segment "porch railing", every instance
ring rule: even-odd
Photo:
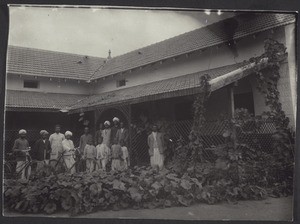
[[[272,135],[276,130],[274,123],[271,121],[265,120],[258,123],[252,122],[247,122],[236,129],[237,137],[238,142],[246,144],[254,149],[262,149],[267,151],[271,150],[272,142]],[[225,138],[223,135],[228,128],[229,130],[230,124],[228,120],[222,121],[208,121],[201,130],[204,147],[207,149],[205,153],[209,160],[212,155],[209,151],[209,149],[225,143]],[[147,142],[147,137],[149,133],[145,131],[137,133],[133,133],[131,137],[131,148],[134,159],[136,164],[140,164],[149,163],[148,147]],[[192,120],[187,120],[185,121],[177,121],[169,123],[167,130],[168,137],[175,141],[182,137],[187,143],[188,138],[192,125]]]
[[[276,130],[272,121],[261,121],[258,126],[255,122],[248,122],[237,129],[237,140],[241,143],[247,144],[254,149],[272,150],[272,135]],[[229,128],[229,123],[226,119],[225,121],[208,121],[201,130],[204,147],[208,149],[225,143],[225,139],[223,136],[224,132]],[[132,163],[140,165],[145,164],[149,164],[149,160],[147,140],[148,135],[147,131],[137,132],[131,131],[131,143],[130,150]],[[168,137],[174,141],[178,140],[181,136],[187,143],[192,124],[192,120],[187,120],[185,121],[179,121],[169,122],[167,130]],[[5,130],[5,151],[7,152],[11,151],[15,139],[18,138],[18,130]],[[39,130],[27,130],[27,139],[32,147],[36,140],[40,138]],[[73,140],[75,145],[79,145],[79,138],[74,135]],[[211,156],[208,151],[207,157]]]

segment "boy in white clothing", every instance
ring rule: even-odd
[[[96,148],[93,144],[93,143],[92,139],[88,139],[84,148],[83,157],[84,158],[86,159],[86,171],[91,173],[92,172],[94,171],[94,160],[96,157]]]
[[[125,170],[128,169],[129,160],[128,151],[127,147],[125,145],[124,140],[121,140],[120,142],[122,153],[121,168],[121,170]]]
[[[110,149],[106,144],[102,142],[102,143],[97,145],[96,148],[96,159],[98,167],[98,169],[103,169],[101,170],[106,171],[106,166],[109,160],[110,154]],[[103,138],[102,139],[103,141]]]

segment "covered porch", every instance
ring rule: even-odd
[[[205,147],[209,148],[215,145],[220,144],[224,141],[222,135],[226,129],[226,119],[232,117],[235,109],[240,108],[246,108],[250,113],[255,114],[255,106],[262,100],[253,93],[253,68],[263,69],[266,61],[265,59],[259,63],[245,64],[241,63],[200,72],[179,77],[150,83],[142,85],[91,96],[73,107],[70,113],[84,113],[93,111],[94,115],[94,130],[99,129],[99,124],[116,116],[122,120],[128,128],[130,133],[130,151],[132,164],[137,165],[149,164],[147,137],[150,132],[151,124],[156,123],[165,135],[166,144],[172,144],[169,139],[175,140],[179,138],[187,139],[193,122],[193,103],[196,95],[202,91],[200,80],[203,75],[208,74],[210,77],[211,94],[206,106],[206,118],[208,122],[202,132],[205,140]]]

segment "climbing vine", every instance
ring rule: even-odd
[[[211,202],[225,199],[230,200],[233,198],[251,198],[248,191],[252,191],[252,195],[254,199],[263,198],[268,194],[278,196],[292,193],[293,177],[293,148],[288,127],[289,120],[282,108],[279,97],[278,82],[280,78],[280,64],[287,56],[286,49],[284,45],[272,39],[265,39],[264,53],[261,56],[252,58],[247,62],[251,63],[254,62],[259,64],[261,60],[267,58],[267,62],[261,71],[258,65],[253,68],[258,84],[258,89],[263,95],[265,99],[265,103],[271,110],[262,114],[275,124],[276,132],[272,134],[272,147],[267,149],[262,146],[259,139],[255,137],[255,134],[265,120],[261,117],[255,117],[243,109],[236,111],[234,118],[227,121],[228,123],[228,128],[223,135],[225,139],[225,144],[218,145],[213,150],[214,159],[210,160],[206,158],[201,133],[201,129],[205,123],[205,105],[210,94],[209,78],[207,75],[201,78],[201,87],[203,91],[198,95],[194,102],[194,120],[188,143],[186,143],[181,139],[176,150],[175,155],[173,169],[177,172],[183,173],[187,172],[194,177],[200,178],[202,184],[210,189],[210,198]],[[235,136],[236,131],[250,136],[250,142],[239,139]],[[252,128],[246,131],[248,125],[252,123]],[[216,191],[221,185],[224,190]]]
[[[256,78],[258,85],[258,90],[264,95],[265,99],[265,104],[270,108],[270,112],[265,112],[265,114],[272,118],[275,124],[277,129],[288,129],[289,120],[282,108],[282,104],[281,104],[279,99],[280,93],[278,89],[278,84],[280,77],[280,62],[284,60],[287,57],[286,48],[282,43],[280,43],[275,40],[271,39],[267,39],[265,42],[265,53],[259,58],[264,57],[268,58],[268,64],[266,68],[261,71],[256,71]],[[253,60],[258,61],[258,58]]]

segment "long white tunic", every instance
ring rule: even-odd
[[[57,159],[58,155],[59,152],[60,154],[63,150],[62,142],[65,138],[65,136],[61,133],[54,133],[50,135],[49,139],[52,151],[51,150],[50,156],[51,158],[49,159]]]

